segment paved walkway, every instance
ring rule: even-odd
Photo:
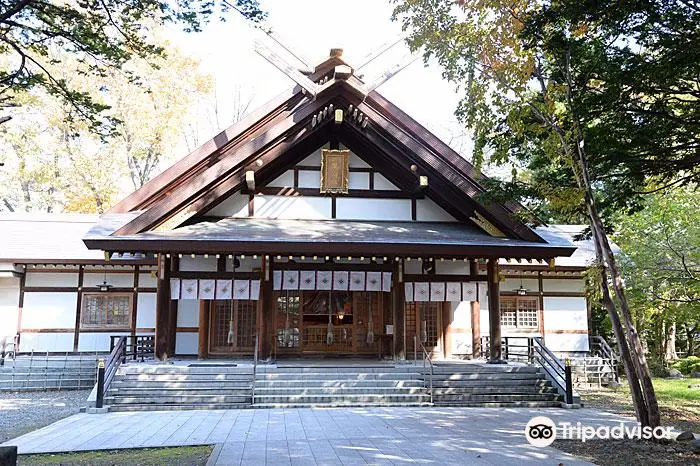
[[[217,444],[209,464],[223,465],[244,464],[300,464],[401,464],[410,463],[449,464],[587,464],[552,448],[537,448],[528,444],[524,436],[524,427],[528,420],[537,415],[548,416],[556,423],[565,421],[590,425],[613,425],[623,420],[634,421],[597,410],[457,408],[347,408],[337,409],[259,409],[91,414],[77,414],[3,444],[18,445],[20,454],[27,453],[211,444]]]

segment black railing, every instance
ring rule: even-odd
[[[540,337],[526,337],[501,337],[503,353],[503,359],[531,364],[538,363],[547,374],[553,383],[557,385],[560,391],[564,393],[566,404],[573,405],[573,387],[571,371],[571,367],[568,359],[564,363],[544,345],[544,340]],[[490,342],[488,335],[480,338],[480,351],[481,357],[488,359]]]
[[[609,366],[616,382],[619,382],[619,372],[618,368],[620,363],[620,358],[604,338],[600,336],[589,336],[589,350],[591,355],[598,356]]]
[[[134,360],[138,359],[143,362],[144,360],[153,358],[155,353],[155,337],[152,335],[128,335],[124,336],[110,336],[110,353],[114,347],[117,341],[121,338],[125,338],[125,357]]]
[[[118,368],[126,359],[127,336],[119,336],[117,337],[110,337],[110,346],[111,350],[109,356],[105,359],[99,359],[98,364],[97,390],[96,397],[96,407],[101,409],[104,405],[104,396]]]

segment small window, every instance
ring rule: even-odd
[[[132,295],[124,293],[123,294],[113,293],[85,293],[82,297],[81,328],[115,328],[126,329],[131,327],[132,303]]]
[[[538,298],[534,297],[501,297],[501,302],[500,306],[501,314],[501,323],[502,327],[534,330],[539,327],[539,317]]]

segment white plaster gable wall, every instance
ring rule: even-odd
[[[434,202],[429,199],[420,199],[416,201],[417,205],[416,214],[416,221],[433,222],[455,222],[457,220]]]
[[[302,197],[256,195],[254,198],[254,205],[255,217],[262,218],[287,219],[330,219],[332,211],[331,199],[326,197]]]
[[[176,335],[175,349],[175,353],[179,355],[196,355],[198,351],[198,333],[190,332],[177,332]]]
[[[377,190],[392,190],[399,191],[400,189],[392,183],[386,178],[382,175],[378,173],[374,173],[374,188]]]
[[[367,220],[410,221],[412,217],[411,210],[411,201],[407,199],[378,199],[348,198],[344,197],[336,199],[336,218],[340,220]]]
[[[267,186],[272,187],[294,187],[294,172],[291,170],[287,170],[281,175],[267,184]],[[301,170],[299,177],[301,183]]]
[[[19,295],[19,278],[0,278],[0,337],[15,335],[17,327]]]
[[[586,299],[583,297],[544,297],[544,306],[545,330],[588,330]]]
[[[78,272],[72,273],[31,272],[28,271],[25,277],[25,287],[77,287],[78,283]]]
[[[216,216],[244,217],[248,217],[248,207],[249,195],[238,193],[234,193],[212,209],[207,212],[207,215]]]
[[[77,292],[26,292],[24,295],[24,305],[22,313],[22,328],[27,329],[54,328],[75,328],[75,323],[77,300]]]

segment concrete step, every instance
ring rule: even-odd
[[[495,394],[434,394],[433,398],[434,402],[497,402],[504,403],[522,401],[561,401],[561,396],[548,393],[542,394]]]
[[[246,403],[250,403],[251,398],[250,393],[238,395],[221,395],[189,394],[185,395],[163,394],[158,394],[155,396],[123,396],[119,394],[115,396],[110,395],[105,397],[105,404],[111,405],[124,404],[162,404],[173,403],[195,404],[199,403],[212,404],[217,404],[221,403],[225,404]]]
[[[473,394],[482,394],[486,395],[491,394],[558,394],[557,390],[553,387],[543,386],[514,386],[506,388],[502,387],[491,387],[450,387],[448,388],[434,387],[433,392],[436,395],[450,395]]]
[[[370,403],[365,402],[357,403],[350,401],[339,401],[323,403],[305,403],[301,402],[285,403],[258,403],[256,396],[256,403],[251,407],[258,409],[270,409],[313,408],[350,408],[373,407],[430,407],[434,405],[426,401],[416,402],[392,402]]]
[[[289,380],[316,381],[341,380],[415,380],[421,377],[421,373],[332,373],[316,372],[314,373],[308,372],[306,373],[268,373],[256,375],[256,380]]]
[[[252,374],[247,375],[241,374],[229,374],[225,373],[221,374],[143,374],[129,374],[125,375],[117,373],[118,380],[131,381],[148,381],[159,382],[190,381],[194,382],[209,381],[244,381],[252,379]]]
[[[326,405],[349,404],[354,404],[358,406],[370,404],[374,404],[383,405],[389,403],[424,403],[429,401],[429,396],[427,393],[417,394],[345,394],[333,395],[329,394],[321,395],[311,395],[301,394],[282,396],[284,395],[259,395],[256,390],[255,397],[255,405],[262,404],[287,405],[293,404]]]
[[[282,366],[258,366],[257,373],[291,373],[295,374],[304,373],[319,373],[319,372],[331,374],[354,373],[413,373],[421,371],[423,366],[411,365],[367,365],[369,366],[354,365],[342,366],[327,365],[289,366],[284,365]]]
[[[489,373],[535,373],[539,372],[539,368],[536,366],[522,366],[500,365],[455,365],[433,364],[433,373],[480,373],[484,374]]]
[[[561,407],[561,402],[555,401],[524,401],[502,402],[446,402],[434,401],[434,406],[447,407],[467,407],[490,408],[538,408]]]
[[[128,380],[116,379],[109,386],[122,389],[136,389],[143,388],[147,389],[156,388],[194,390],[203,388],[220,389],[234,389],[253,386],[251,379],[245,380],[219,381],[221,380],[179,381],[180,380],[170,381]]]
[[[233,403],[229,404],[223,403],[149,403],[138,403],[118,405],[110,405],[107,409],[111,412],[124,412],[147,411],[169,411],[192,410],[207,410],[232,409],[251,408],[250,400],[246,403]]]
[[[195,389],[191,388],[185,389],[160,387],[146,388],[115,388],[111,385],[107,392],[107,396],[114,397],[132,397],[141,396],[145,397],[172,396],[190,396],[213,395],[240,395],[247,396],[251,394],[252,386],[244,387],[233,389],[207,388],[199,388]]]
[[[480,379],[469,379],[465,380],[433,380],[433,387],[453,387],[457,388],[464,387],[464,388],[493,387],[507,389],[510,387],[517,387],[525,385],[535,387],[541,387],[552,386],[549,381],[541,379],[537,379],[530,381],[530,383],[525,384],[520,380],[496,380],[490,379],[486,380]],[[429,383],[429,377],[424,380]]]
[[[452,381],[461,380],[478,380],[501,381],[506,381],[510,380],[515,381],[521,381],[527,383],[530,381],[535,381],[541,379],[543,375],[536,373],[484,373],[446,373],[442,374],[433,374],[432,379],[436,381],[448,380]],[[431,375],[427,373],[422,376],[422,378],[427,380]]]
[[[292,396],[296,394],[301,394],[311,396],[340,395],[342,394],[355,395],[385,395],[390,396],[395,394],[399,395],[412,394],[425,394],[427,390],[423,387],[415,387],[411,388],[407,387],[325,387],[319,388],[297,387],[280,388],[278,387],[260,387],[256,386],[255,390],[256,396],[261,395]]]
[[[322,388],[326,387],[330,388],[339,387],[339,388],[346,387],[377,387],[388,388],[395,387],[399,388],[414,387],[423,387],[424,383],[420,380],[390,380],[388,379],[378,380],[301,380],[295,379],[291,380],[278,379],[276,380],[256,380],[256,387],[265,388],[265,387],[296,388]]]

